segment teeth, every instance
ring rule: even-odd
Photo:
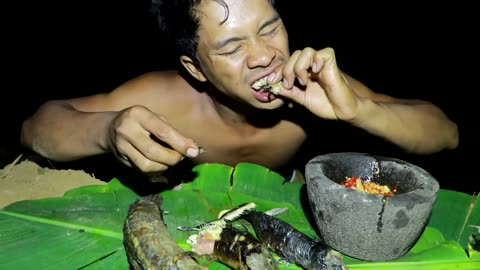
[[[267,81],[266,77],[261,79],[260,79],[254,82],[252,86],[254,89],[259,90],[266,86],[268,84]]]

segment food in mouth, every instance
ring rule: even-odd
[[[266,77],[253,82],[252,88],[258,91],[269,92],[274,93],[272,94],[278,95],[282,87],[282,81],[277,82],[272,84],[268,82]]]

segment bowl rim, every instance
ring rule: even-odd
[[[393,196],[389,197],[390,200],[396,197],[402,197],[412,195],[418,195],[430,197],[436,197],[440,188],[440,185],[438,181],[434,176],[424,169],[417,165],[398,158],[361,152],[334,152],[332,153],[322,154],[310,159],[305,168],[305,179],[307,184],[312,180],[310,176],[309,167],[314,166],[322,166],[327,160],[331,160],[333,156],[336,157],[348,155],[362,157],[370,157],[380,162],[383,161],[388,161],[397,162],[408,166],[408,168],[416,170],[421,173],[423,177],[416,178],[421,181],[420,186],[409,191],[396,194]],[[346,187],[327,177],[317,177],[315,179],[325,185],[319,185],[327,189],[333,186],[340,189],[350,190],[365,196],[373,196],[381,198],[385,197],[384,195],[365,192]],[[320,168],[322,175],[324,173],[323,168]]]

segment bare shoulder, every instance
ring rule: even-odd
[[[114,92],[136,91],[140,89],[143,91],[149,91],[160,92],[164,91],[169,92],[168,90],[175,86],[181,86],[187,83],[186,82],[177,70],[167,70],[165,71],[154,71],[142,74],[126,82],[118,87]]]
[[[126,97],[130,100],[142,105],[146,105],[153,101],[157,104],[160,102],[164,102],[168,103],[177,98],[184,96],[191,91],[194,90],[178,72],[173,70],[167,71],[158,71],[146,73],[127,81],[109,94],[113,98],[117,98],[121,99]]]
[[[86,97],[72,99],[71,102],[77,109],[87,111],[100,111],[107,110],[118,111],[136,105],[141,105],[147,107],[156,112],[161,112],[160,108],[171,107],[166,105],[171,104],[180,100],[185,101],[197,92],[176,70],[169,70],[167,71],[159,71],[149,72],[130,79],[108,93],[104,93]]]

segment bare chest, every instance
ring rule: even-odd
[[[279,168],[289,161],[296,153],[304,141],[306,136],[302,128],[292,122],[282,121],[276,125],[268,128],[263,128],[253,129],[246,133],[238,133],[224,126],[203,124],[203,125],[190,126],[190,131],[188,132],[196,143],[204,148],[206,151],[192,161],[195,163],[220,163],[233,166],[240,162],[250,162],[264,166],[273,169]]]
[[[205,94],[195,94],[191,95],[179,95],[182,99],[179,106],[171,107],[172,106],[158,107],[157,113],[165,116],[174,127],[182,134],[204,148],[205,152],[192,160],[195,164],[206,163],[218,163],[233,166],[241,162],[249,162],[264,166],[271,169],[276,169],[282,167],[293,158],[307,137],[304,130],[298,123],[300,119],[304,119],[304,115],[300,115],[297,110],[292,110],[286,107],[273,113],[270,118],[264,114],[273,112],[259,112],[263,116],[253,120],[257,123],[243,124],[235,124],[225,119],[225,115],[219,115],[218,111],[212,107],[211,99]],[[170,108],[167,112],[164,108]],[[276,120],[277,117],[284,120]]]

